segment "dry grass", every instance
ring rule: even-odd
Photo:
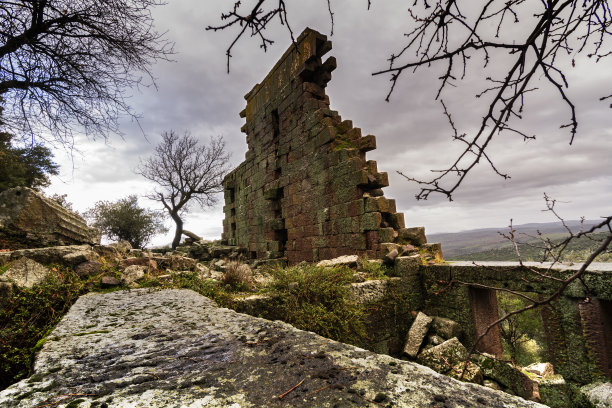
[[[252,271],[248,265],[237,262],[229,262],[226,266],[222,280],[223,284],[229,286],[235,290],[252,290],[254,287],[254,280]]]

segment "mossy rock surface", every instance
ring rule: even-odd
[[[538,404],[472,384],[460,382],[413,363],[398,360],[324,338],[309,332],[300,331],[285,323],[256,318],[218,307],[210,300],[190,290],[136,290],[82,296],[50,335],[54,340],[45,342],[37,359],[34,379],[21,381],[0,393],[0,406],[8,408],[38,406],[54,396],[75,394],[72,389],[80,392],[61,402],[65,405],[121,407],[133,405],[155,407],[205,406],[210,407],[338,407],[392,406],[397,407],[424,407],[444,404],[454,407],[544,407]]]

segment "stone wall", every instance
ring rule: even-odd
[[[553,302],[540,308],[546,337],[548,358],[565,379],[585,384],[603,376],[612,378],[611,362],[612,358],[612,264],[593,264],[582,278],[584,286],[579,279],[575,281]],[[521,267],[516,263],[483,262],[478,265],[466,262],[456,262],[448,265],[428,265],[419,267],[423,288],[423,311],[429,314],[447,317],[460,323],[467,334],[465,341],[469,344],[498,316],[494,290],[483,287],[503,288],[544,298],[555,292],[561,283],[544,277],[538,274],[546,274],[563,280],[577,271],[578,265],[573,266],[559,265],[549,271],[545,265],[537,264]],[[498,333],[492,332],[478,349],[496,354],[501,350],[501,340]]]
[[[88,227],[82,217],[31,189],[24,187],[17,187],[0,193],[0,244],[8,249],[32,248],[76,244],[100,244],[100,233],[97,229]]]
[[[361,130],[329,108],[329,99],[324,90],[337,63],[332,56],[322,63],[322,58],[332,47],[327,37],[307,28],[261,83],[245,96],[247,107],[240,115],[247,118],[242,130],[247,134],[248,151],[244,162],[224,178],[225,214],[223,238],[227,243],[247,248],[251,258],[286,258],[290,263],[328,259],[347,254],[359,254],[374,258],[385,254],[394,246],[383,244],[408,242],[403,213],[397,213],[394,200],[385,198],[381,189],[389,184],[387,174],[377,170],[376,162],[366,160],[366,152],[376,148],[376,139],[373,135],[361,136]]]

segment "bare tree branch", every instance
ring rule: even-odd
[[[51,141],[69,146],[72,142],[72,131],[79,130],[92,137],[101,136],[105,138],[110,133],[120,133],[117,122],[121,115],[126,114],[136,118],[126,99],[125,90],[136,86],[153,84],[151,65],[158,60],[167,60],[172,53],[172,44],[164,39],[164,33],[155,32],[150,8],[164,4],[161,0],[30,0],[18,2],[3,2],[0,6],[0,95],[2,107],[2,124],[11,132],[41,139],[43,131],[51,132]]]

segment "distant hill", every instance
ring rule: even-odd
[[[500,232],[508,235],[509,227],[502,227],[498,228],[487,228],[470,230],[454,233],[427,234],[428,242],[441,242],[445,260],[506,261],[515,261],[517,257],[512,243],[501,235]],[[531,223],[514,226],[516,240],[522,244],[519,248],[524,260],[540,261],[542,257],[540,250],[529,245],[537,243],[538,232],[552,240],[561,240],[567,236],[567,231],[559,221],[554,223]],[[587,252],[597,244],[587,238],[575,242],[567,251],[569,256],[579,256],[579,252]],[[574,232],[580,231],[580,220],[566,221],[566,225]],[[586,220],[582,228],[587,229],[600,221],[594,220]]]

